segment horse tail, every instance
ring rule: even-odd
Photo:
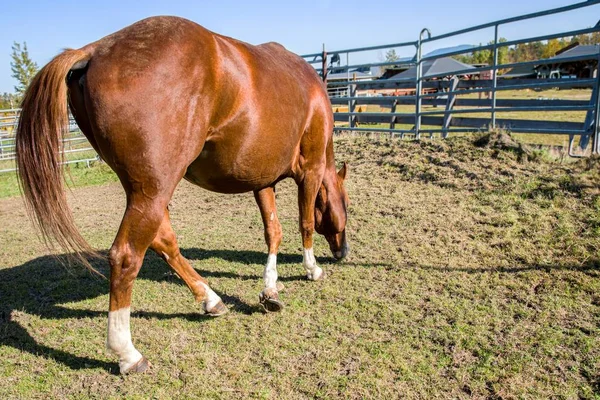
[[[28,213],[39,229],[46,244],[50,245],[52,240],[64,251],[71,253],[90,270],[99,274],[82,254],[98,255],[80,234],[74,222],[73,217],[67,203],[63,181],[62,136],[68,132],[67,75],[75,64],[83,65],[91,58],[91,51],[69,49],[58,55],[38,72],[25,92],[16,135],[16,159],[20,184]]]

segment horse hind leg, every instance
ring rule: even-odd
[[[205,311],[210,315],[223,315],[227,309],[216,294],[209,288],[207,283],[194,271],[180,254],[166,211],[169,196],[164,196],[150,200],[145,196],[133,192],[129,197],[128,205],[117,236],[109,252],[110,274],[110,294],[108,324],[107,348],[119,357],[119,365],[121,374],[146,371],[150,364],[133,345],[130,330],[130,311],[133,283],[139,272],[146,251],[150,246],[165,258],[169,264],[186,282],[196,297],[204,302]]]
[[[165,202],[165,198],[158,202],[150,202],[142,196],[132,192],[128,199],[128,204],[116,238],[109,252],[110,276],[110,291],[107,340],[107,348],[119,357],[120,372],[123,374],[131,372],[144,372],[150,365],[148,361],[133,345],[130,330],[130,310],[133,285],[141,267],[146,250],[158,231],[163,214],[158,210],[164,209],[161,203]]]
[[[205,314],[211,316],[219,316],[225,314],[228,310],[220,298],[209,286],[207,281],[198,274],[181,254],[177,242],[176,237],[171,225],[168,210],[165,210],[163,219],[157,234],[149,247],[163,258],[176,273],[185,282],[197,301],[202,303]]]

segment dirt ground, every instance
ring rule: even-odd
[[[230,196],[211,193],[182,181],[172,201],[172,220],[184,255],[222,297],[232,312],[217,319],[205,319],[187,289],[157,256],[148,254],[134,290],[132,326],[133,343],[154,365],[149,375],[119,377],[116,361],[105,349],[108,284],[76,266],[64,267],[37,238],[18,196],[0,200],[0,398],[253,398],[276,399],[323,398],[599,398],[600,387],[600,159],[558,162],[537,150],[524,157],[516,150],[474,146],[471,139],[459,138],[442,141],[405,142],[378,137],[344,136],[336,138],[337,160],[349,162],[348,190],[351,199],[348,232],[352,254],[342,264],[332,261],[324,238],[316,237],[315,253],[328,278],[317,283],[304,280],[295,186],[290,180],[278,184],[278,204],[284,235],[277,266],[285,288],[280,297],[287,307],[279,314],[264,314],[258,304],[266,253],[260,216],[251,194]],[[125,197],[118,183],[72,189],[70,203],[82,233],[96,249],[109,249],[123,212]],[[105,261],[93,261],[98,270],[108,272]]]

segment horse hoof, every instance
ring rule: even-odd
[[[320,267],[316,266],[313,270],[312,272],[308,272],[307,274],[307,278],[312,281],[316,281],[321,280],[325,278],[325,274],[324,272]]]
[[[274,312],[279,312],[283,310],[284,306],[284,305],[280,300],[276,299],[266,298],[260,299],[260,303],[265,311],[265,312],[269,313]]]
[[[279,299],[277,291],[270,289],[266,289],[259,294],[259,301],[261,305],[267,313],[272,312],[280,312],[284,308],[284,304]]]
[[[142,356],[142,358],[135,364],[128,369],[124,371],[121,371],[122,374],[139,373],[144,373],[148,371],[151,367],[152,366],[148,359],[146,357]]]
[[[218,303],[209,310],[209,309],[206,310],[205,315],[213,317],[217,317],[226,314],[228,311],[228,309],[222,301],[219,301]]]

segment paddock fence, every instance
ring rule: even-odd
[[[507,25],[554,15],[564,15],[575,10],[587,8],[597,11],[600,0],[590,0],[562,7],[495,21],[435,36],[426,28],[422,30],[415,41],[357,48],[327,51],[324,44],[321,52],[303,55],[327,83],[337,131],[380,132],[403,138],[420,138],[424,136],[446,138],[450,135],[465,134],[489,129],[502,128],[515,133],[543,135],[562,135],[567,143],[569,155],[598,154],[600,150],[599,124],[600,46],[596,45],[594,51],[583,54],[531,61],[499,64],[499,49],[522,44],[600,32],[600,21],[593,26],[539,36],[500,41],[500,30]],[[493,62],[489,65],[453,70],[450,77],[448,71],[423,73],[423,66],[440,59],[487,50],[493,55]],[[423,47],[485,29],[493,29],[493,41],[486,45],[472,46],[457,46],[423,55]],[[558,63],[585,62],[596,66],[588,78],[561,77],[553,71]],[[359,72],[392,66],[408,68],[413,67],[414,75],[406,78],[368,79],[368,74]],[[543,79],[505,79],[499,72],[532,68],[542,68],[550,73]],[[554,98],[542,97],[547,89],[565,90],[571,88],[583,89],[590,97],[586,99]],[[365,58],[373,57],[373,52],[393,49],[413,55],[393,61],[365,62]],[[508,91],[533,91],[540,94],[537,98],[518,98],[501,96]],[[481,79],[458,79],[467,74]],[[552,114],[563,113],[562,118],[554,118]],[[373,106],[379,106],[379,110],[372,110]]]
[[[415,41],[329,51],[324,46],[321,52],[302,55],[326,81],[334,113],[335,131],[377,132],[389,134],[393,137],[420,139],[424,136],[446,138],[451,135],[466,134],[488,129],[503,128],[516,133],[540,135],[558,135],[566,139],[569,155],[576,157],[600,152],[599,116],[600,112],[600,45],[596,45],[596,51],[561,58],[560,63],[585,62],[595,65],[595,70],[588,78],[552,77],[557,64],[554,58],[512,63],[500,63],[498,55],[501,48],[540,41],[600,32],[600,20],[593,26],[539,36],[500,41],[500,29],[513,23],[572,12],[579,9],[591,8],[600,4],[600,0],[589,0],[562,7],[495,21],[435,36],[425,27]],[[0,173],[15,172],[15,148],[14,133],[18,123],[19,109],[0,110]],[[100,159],[71,117],[68,134],[63,138],[63,159],[65,164],[83,163],[87,166]],[[441,59],[485,50],[491,51],[494,61],[489,65],[453,70],[451,76],[446,72],[423,72],[423,65]],[[459,47],[437,50],[423,56],[424,48],[451,38],[493,28],[493,41],[486,45]],[[414,68],[414,76],[398,78],[376,79],[359,71],[391,67]],[[542,79],[505,78],[500,72],[535,67],[544,67],[550,73]],[[553,98],[542,96],[549,89],[573,89],[582,89],[588,98]],[[408,51],[410,56],[391,61],[362,61],[372,59],[373,51],[393,50]],[[520,98],[501,96],[508,91],[533,91],[541,95],[536,98],[526,97]],[[539,117],[539,113],[549,116],[553,113],[563,113],[561,118]],[[466,75],[477,76],[481,79],[459,79]]]
[[[79,128],[72,117],[70,118],[68,132],[62,139],[63,164],[84,164],[89,167],[91,163],[101,160]],[[15,157],[15,139],[14,135],[17,126],[20,109],[10,109],[6,110],[0,110],[0,173],[16,172]]]

